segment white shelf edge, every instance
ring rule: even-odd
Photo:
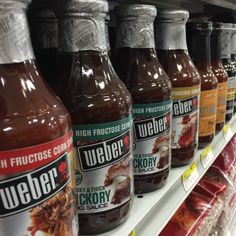
[[[172,169],[169,176],[167,184],[162,188],[154,192],[143,195],[143,198],[139,198],[135,196],[132,208],[129,216],[126,222],[125,222],[117,228],[113,230],[103,234],[95,235],[98,236],[128,236],[130,232],[134,229],[136,230],[136,236],[157,236],[165,226],[170,219],[195,186],[200,179],[205,173],[210,166],[226,145],[228,143],[225,139],[222,130],[214,139],[211,145],[214,157],[209,163],[208,167],[204,169],[201,162],[200,157],[202,150],[198,150],[194,159],[197,163],[197,167],[199,175],[198,179],[188,192],[185,191],[183,187],[181,177],[182,175],[188,167],[188,166],[176,168]],[[234,135],[236,132],[236,116],[234,116],[229,123]]]

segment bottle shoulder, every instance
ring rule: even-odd
[[[218,84],[218,80],[217,78],[211,70],[206,71],[200,70],[197,71],[199,72],[201,79],[201,90],[206,90],[217,89]]]
[[[130,115],[131,113],[131,105],[132,103],[130,94],[122,81],[117,76],[112,66],[108,57],[98,54],[87,53],[86,55],[78,55],[75,59],[77,60],[72,60],[72,65],[69,65],[71,69],[68,74],[68,82],[67,80],[65,91],[62,97],[64,103],[68,109],[72,117],[73,124],[90,124],[101,123],[119,120]]]
[[[186,87],[190,86],[199,85],[200,83],[200,78],[199,74],[190,57],[187,51],[183,50],[159,50],[158,52],[158,56],[161,63],[165,71],[168,75],[170,78],[173,87],[182,87],[180,86]]]
[[[70,117],[67,111],[61,102],[50,90],[42,79],[34,63],[27,63],[23,65],[0,66],[0,108],[1,106],[0,115],[0,139],[5,141],[1,141],[0,148],[3,149],[7,148],[9,149],[35,145],[42,143],[47,142],[64,135],[71,127]]]
[[[223,66],[223,65],[221,66],[212,66],[212,70],[215,75],[220,83],[223,82],[227,82],[228,80],[228,75],[226,71]]]

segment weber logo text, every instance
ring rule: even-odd
[[[45,166],[33,171],[26,174],[3,181],[0,182],[0,218],[15,214],[19,212],[24,211],[33,207],[43,202],[51,197],[67,185],[70,180],[70,176],[69,165],[67,158],[67,154],[65,153],[55,161]]]

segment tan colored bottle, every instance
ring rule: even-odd
[[[216,128],[216,132],[219,132],[223,128],[225,123],[226,107],[226,102],[228,86],[228,76],[223,66],[221,56],[221,43],[222,23],[216,22],[218,23],[213,23],[213,28],[211,36],[211,65],[213,73],[214,73],[218,80],[218,94],[217,109]]]
[[[212,22],[188,22],[187,25],[187,39],[189,52],[194,63],[197,68],[199,73],[201,77],[201,85],[200,106],[199,131],[198,148],[204,148],[209,145],[212,141],[215,135],[217,108],[218,85],[218,81],[211,68],[211,63],[210,40],[210,36],[212,29]],[[201,50],[198,50],[200,46]]]

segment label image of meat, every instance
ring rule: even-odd
[[[170,100],[158,103],[142,104],[134,104],[133,108],[134,122],[134,134],[135,142],[133,167],[134,165],[134,175],[144,175],[149,174],[156,173],[170,166],[170,154],[171,148],[170,144],[171,138],[170,130],[171,124],[171,112],[172,104]]]
[[[172,93],[173,97],[173,101],[172,118],[173,118],[172,125],[172,140],[171,144],[173,149],[185,148],[197,143],[198,137],[198,127],[199,105],[199,98],[200,86],[195,86],[193,87],[174,88]]]
[[[74,141],[78,154],[79,168],[76,172],[77,179],[80,184],[77,186],[78,196],[78,206],[81,214],[86,213],[93,213],[105,211],[118,207],[131,199],[133,193],[132,148],[132,138],[131,134],[132,130],[132,119],[131,116],[124,119],[112,122],[99,124],[87,125],[77,125],[73,127],[74,133]]]
[[[0,151],[0,162],[5,164],[5,169],[1,164],[1,171],[5,174],[5,178],[0,181],[0,226],[1,224],[0,234],[16,236],[28,236],[41,235],[54,236],[59,235],[78,236],[78,221],[76,208],[74,168],[74,155],[73,150],[72,131],[66,135],[48,143],[32,147],[8,151]],[[12,225],[17,225],[17,227],[12,227]],[[14,170],[16,174],[12,175]]]

